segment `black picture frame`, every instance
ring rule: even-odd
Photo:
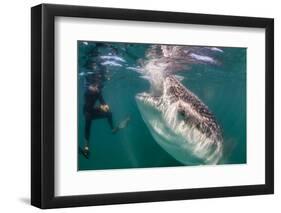
[[[157,11],[106,8],[98,7],[74,6],[46,4],[42,4],[31,8],[31,125],[31,204],[42,209],[51,208],[70,207],[113,204],[145,202],[221,197],[254,195],[274,193],[274,20],[269,18],[246,17],[200,14]],[[55,89],[54,80],[55,76],[54,61],[54,27],[55,17],[59,16],[66,17],[97,18],[115,20],[126,20],[152,22],[173,23],[191,24],[261,28],[265,29],[266,35],[265,62],[266,107],[265,164],[265,184],[257,185],[235,186],[231,186],[207,188],[152,191],[122,193],[102,194],[63,196],[56,197],[54,194],[55,184],[54,156],[55,142]]]

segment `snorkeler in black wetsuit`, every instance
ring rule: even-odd
[[[111,112],[102,95],[102,87],[100,82],[95,82],[91,84],[90,84],[86,90],[84,94],[84,98],[85,102],[83,110],[85,118],[85,136],[84,155],[88,156],[89,154],[89,148],[90,132],[92,120],[106,118],[113,133],[114,133],[118,131],[118,127],[114,128],[112,116],[112,112]],[[101,104],[99,106],[95,106],[95,105],[98,100]]]
[[[109,107],[104,100],[102,93],[103,82],[107,80],[106,76],[105,78],[106,68],[100,64],[102,62],[98,57],[99,53],[99,49],[106,46],[98,43],[93,51],[92,49],[90,56],[93,57],[87,61],[86,68],[88,69],[88,73],[93,73],[86,76],[86,82],[84,96],[84,104],[83,111],[85,119],[85,140],[84,147],[82,151],[83,155],[88,158],[90,153],[89,150],[90,133],[92,121],[98,119],[102,119],[106,118],[113,133],[115,133],[121,129],[126,127],[129,121],[130,121],[130,117],[128,117],[124,120],[116,127],[114,127],[113,122],[112,113]],[[99,101],[100,105],[96,106],[97,101]]]

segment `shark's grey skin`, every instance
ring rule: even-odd
[[[223,142],[221,130],[213,115],[208,108],[199,98],[180,83],[175,76],[171,75],[164,77],[161,94],[153,95],[153,93],[141,93],[136,96],[137,103],[143,118],[156,142],[177,160],[187,165],[196,164],[218,164],[221,158],[223,149]]]

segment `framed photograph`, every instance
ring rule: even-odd
[[[267,194],[273,194],[274,187],[274,20],[269,18],[244,17],[170,12],[43,4],[31,8],[31,59],[32,130],[31,147],[31,204],[40,208],[52,208],[174,200]]]

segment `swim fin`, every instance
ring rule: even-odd
[[[87,159],[89,159],[89,156],[90,152],[83,149],[79,146],[79,154],[81,154]]]
[[[119,123],[118,128],[121,129],[126,128],[127,127],[129,122],[130,122],[131,118],[132,117],[128,116],[126,118]]]
[[[126,118],[119,123],[117,127],[112,130],[112,133],[115,133],[121,129],[123,129],[127,127],[129,122],[130,122],[131,118],[132,117],[128,116]]]

